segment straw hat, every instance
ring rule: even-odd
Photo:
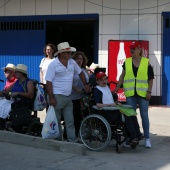
[[[8,63],[7,66],[2,68],[2,70],[8,69],[9,70],[15,71],[15,67],[16,68],[14,64]]]
[[[23,73],[27,75],[28,75],[27,70],[27,66],[23,64],[18,64],[15,70],[16,71]]]
[[[99,68],[99,64],[92,63],[89,68],[89,70],[93,72],[94,74],[94,70],[97,68]]]
[[[58,55],[59,53],[68,52],[75,52],[76,50],[76,48],[72,47],[71,48],[68,42],[64,42],[59,44],[58,43],[57,50],[58,48],[58,52],[55,53],[54,56]]]

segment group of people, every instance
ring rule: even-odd
[[[91,92],[91,88],[89,82],[90,77],[95,78],[96,85],[94,89],[94,96],[97,107],[110,106],[115,106],[116,104],[113,99],[109,88],[107,85],[107,77],[105,71],[99,69],[97,73],[94,69],[99,67],[99,64],[92,63],[91,67],[87,67],[88,60],[85,54],[80,51],[76,51],[76,48],[70,46],[68,42],[58,43],[57,50],[53,44],[47,44],[44,49],[44,53],[45,57],[41,60],[40,66],[40,82],[44,84],[46,98],[48,102],[48,105],[53,105],[59,125],[60,135],[59,140],[62,140],[61,119],[64,118],[66,128],[67,140],[70,142],[79,142],[78,137],[81,121],[80,105],[81,95],[83,89],[87,92]],[[112,93],[116,93],[123,83],[123,86],[127,104],[132,106],[135,111],[138,103],[140,111],[145,141],[145,147],[150,148],[151,144],[149,132],[149,122],[148,111],[149,101],[151,97],[152,87],[154,76],[153,69],[149,62],[149,59],[143,57],[143,50],[142,45],[138,42],[134,42],[130,47],[131,57],[126,59],[123,65],[123,70],[118,82],[117,86]],[[27,70],[27,66],[19,63],[16,68],[13,64],[8,64],[4,69],[5,76],[8,80],[4,90],[0,92],[0,96],[4,92],[8,93],[11,92],[11,96],[20,94],[30,99],[33,99],[33,85],[31,81],[29,81]],[[125,116],[125,123],[128,133],[128,139],[125,144],[126,147],[133,145],[138,145],[139,140],[142,136],[138,122],[137,117],[133,116],[129,117]],[[3,118],[0,112],[0,120]],[[0,108],[2,102],[0,100]]]
[[[19,64],[15,67],[16,66],[10,63],[5,67],[1,69],[5,70],[4,71],[5,76],[7,79],[5,86],[5,88],[1,91],[0,92],[0,96],[2,97],[0,101],[0,106],[1,110],[0,115],[0,130],[4,130],[5,126],[5,119],[8,117],[11,110],[11,104],[15,101],[11,100],[7,100],[4,96],[5,95],[9,95],[10,93],[10,97],[13,98],[18,95],[22,97],[24,99],[30,101],[31,104],[34,96],[34,87],[33,83],[28,77],[27,66],[23,64]]]

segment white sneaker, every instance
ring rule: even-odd
[[[147,148],[151,148],[152,147],[150,139],[146,139],[145,142],[145,147]]]

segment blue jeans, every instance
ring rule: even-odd
[[[142,125],[144,133],[144,135],[145,139],[149,139],[150,138],[149,133],[149,122],[148,111],[149,101],[142,98],[138,96],[134,96],[132,97],[128,97],[126,98],[126,102],[127,104],[132,106],[135,111],[136,111],[136,105],[138,104],[139,106],[140,114],[142,121]]]

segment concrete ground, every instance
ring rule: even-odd
[[[46,170],[50,170],[54,169],[61,170],[89,170],[101,170],[105,169],[110,170],[144,170],[170,170],[170,128],[170,108],[164,107],[149,107],[150,126],[150,130],[152,143],[152,149],[146,149],[143,145],[144,141],[141,141],[139,146],[135,150],[130,148],[121,148],[121,154],[116,153],[114,148],[112,146],[108,146],[105,150],[98,152],[90,151],[88,150],[84,151],[84,147],[79,144],[72,145],[71,143],[63,142],[59,145],[58,143],[52,143],[47,140],[43,140],[47,142],[44,142],[33,138],[31,139],[27,137],[19,136],[16,134],[2,134],[5,132],[0,131],[0,148],[1,152],[0,157],[1,162],[0,165],[0,169],[6,170],[11,169],[20,169],[31,170],[35,169]],[[39,112],[38,115],[43,123],[45,116],[45,112]],[[22,144],[18,145],[20,143],[16,144],[17,139],[23,142]],[[26,138],[25,144],[21,137]],[[141,122],[140,116],[138,114],[138,120]],[[44,149],[44,145],[47,145],[48,147]]]

